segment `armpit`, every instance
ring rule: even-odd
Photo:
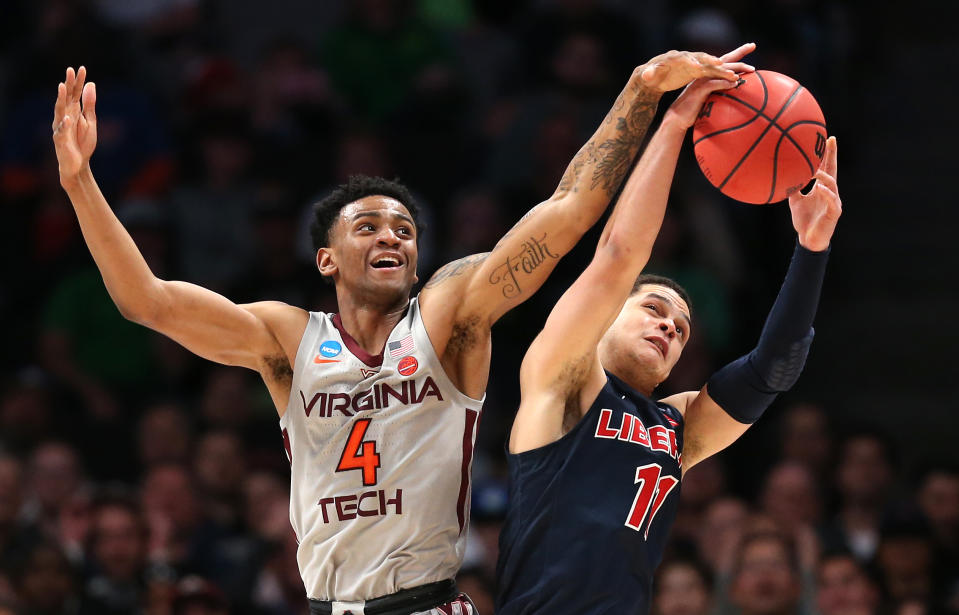
[[[591,356],[585,356],[569,361],[564,365],[555,384],[565,400],[564,405],[563,432],[566,433],[574,427],[582,417],[583,411],[580,394],[588,376],[592,358]]]
[[[458,321],[454,323],[449,338],[446,349],[447,353],[459,355],[475,347],[480,339],[479,330],[481,319],[477,314]]]
[[[274,355],[264,357],[264,361],[266,368],[271,380],[280,383],[288,384],[292,383],[293,372],[288,358],[284,355]]]

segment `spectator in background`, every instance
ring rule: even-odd
[[[785,408],[781,420],[780,446],[783,459],[797,462],[804,465],[811,473],[818,484],[828,484],[827,478],[831,475],[834,443],[827,414],[822,406],[816,403],[798,402]]]
[[[743,500],[730,496],[724,496],[715,500],[707,507],[702,516],[697,539],[698,554],[717,576],[717,581],[726,581],[732,574],[738,544],[748,524],[749,508]]]
[[[81,613],[85,615],[138,615],[145,604],[145,594],[148,534],[146,525],[134,500],[118,494],[101,498],[94,504],[93,523],[89,541],[89,549],[87,565],[89,575],[84,586]]]
[[[0,397],[0,452],[5,450],[12,454],[25,454],[42,439],[53,430],[53,409],[51,405],[51,388],[49,380],[41,370],[36,368],[26,368],[4,379],[2,393]]]
[[[18,608],[28,615],[72,615],[77,612],[76,574],[63,551],[57,543],[43,540],[32,545],[20,554],[20,560],[13,570],[14,585],[18,599]]]
[[[409,0],[360,0],[350,3],[349,18],[330,31],[322,43],[321,61],[327,68],[337,89],[344,94],[353,113],[374,122],[383,122],[410,98],[425,90],[449,87],[455,77],[450,65],[451,54],[440,33],[419,19],[412,11],[413,3]]]
[[[876,552],[880,537],[879,532],[882,515],[889,502],[893,478],[894,461],[891,442],[877,431],[860,431],[847,436],[839,446],[836,476],[839,501],[839,510],[832,520],[826,524],[823,530],[823,544],[828,549],[848,549],[862,561],[868,561]]]
[[[682,486],[676,520],[672,529],[672,538],[695,543],[703,524],[704,515],[712,503],[723,496],[727,488],[726,472],[724,462],[721,456],[712,456],[698,463],[683,476]]]
[[[296,563],[297,541],[296,535],[291,528],[285,532],[282,540],[272,552],[262,568],[252,587],[252,603],[266,615],[309,615],[308,605],[303,600],[304,586]]]
[[[198,490],[199,501],[205,517],[220,526],[223,530],[231,533],[240,529],[242,510],[242,487],[246,466],[244,456],[244,444],[234,431],[216,429],[205,432],[198,440],[194,457],[193,470]]]
[[[252,219],[255,202],[255,193],[251,186],[249,173],[255,149],[248,118],[243,111],[222,109],[207,111],[195,120],[192,145],[197,159],[198,176],[189,184],[172,192],[170,199],[174,228],[178,241],[178,253],[183,276],[214,290],[224,292],[240,279],[250,262],[253,243]]]
[[[43,327],[40,336],[39,353],[44,366],[81,401],[94,420],[102,423],[114,421],[126,400],[152,390],[151,384],[159,371],[155,350],[156,335],[124,319],[115,307],[96,268],[91,266],[65,278],[53,290],[44,310]],[[157,204],[149,201],[129,201],[118,207],[118,216],[142,249],[142,253],[153,271],[162,276],[168,275],[170,258],[166,217]]]
[[[475,185],[460,192],[450,201],[447,226],[450,230],[448,249],[440,259],[445,262],[458,259],[468,255],[488,250],[507,230],[505,207],[500,197],[494,189],[483,185]]]
[[[708,615],[712,609],[713,574],[709,567],[699,560],[678,558],[663,561],[657,569],[654,582],[652,612],[656,615]]]
[[[928,605],[933,598],[933,558],[934,550],[930,528],[918,511],[909,504],[893,507],[885,513],[880,526],[880,534],[875,560],[886,604],[904,604],[914,600]]]
[[[147,405],[140,418],[137,428],[137,441],[136,448],[142,474],[156,466],[166,464],[186,464],[191,457],[194,435],[190,420],[182,404],[174,401],[160,401]]]
[[[468,536],[464,567],[474,569],[480,575],[473,579],[482,588],[484,579],[494,579],[496,574],[496,564],[499,552],[499,535],[505,521],[508,491],[504,480],[496,478],[478,478],[474,480],[470,506],[471,532]]]
[[[229,604],[226,598],[218,588],[207,580],[197,576],[188,576],[177,583],[173,604],[172,615],[229,615]]]
[[[193,479],[185,467],[172,464],[162,464],[154,467],[147,471],[143,479],[140,494],[140,506],[149,531],[148,556],[153,563],[164,564],[179,573],[197,570],[197,559],[199,555],[202,518]]]
[[[629,67],[618,73],[612,65],[607,38],[594,32],[578,31],[566,35],[561,44],[549,46],[551,57],[548,66],[548,79],[532,90],[518,92],[518,98],[509,104],[505,117],[494,122],[500,127],[495,131],[486,133],[490,150],[487,160],[486,176],[493,185],[508,191],[512,210],[518,210],[535,199],[534,195],[548,193],[556,179],[562,175],[569,160],[606,113],[611,92],[622,75],[629,75]]]
[[[953,465],[940,464],[931,466],[924,471],[918,481],[917,502],[931,529],[934,546],[934,576],[935,592],[939,600],[954,611],[959,611],[959,470]]]
[[[821,517],[822,499],[818,489],[818,485],[808,469],[798,462],[784,461],[772,467],[767,474],[760,496],[760,510],[774,520],[784,532],[793,535],[803,528],[809,529],[818,526]]]
[[[33,451],[27,465],[27,482],[28,490],[26,495],[25,514],[48,538],[62,542],[64,538],[61,534],[61,520],[66,508],[84,487],[85,478],[78,452],[72,445],[60,440],[48,440],[40,443]]]
[[[801,585],[797,558],[790,540],[778,532],[764,532],[745,535],[738,549],[728,600],[739,610],[740,615],[801,615],[800,605]]]
[[[17,571],[17,561],[19,556],[39,541],[41,537],[39,530],[21,517],[24,496],[23,467],[18,458],[0,450],[0,576],[6,574],[10,580]]]
[[[795,547],[800,569],[804,580],[811,580],[814,575],[821,547],[817,532],[821,519],[822,499],[817,483],[808,469],[803,465],[796,462],[785,461],[778,464],[769,471],[763,486],[760,498],[760,510],[774,522],[779,530],[791,538]]]
[[[817,590],[816,603],[819,615],[875,615],[879,606],[879,593],[875,582],[854,555],[847,551],[839,551],[824,554],[817,567]]]
[[[270,189],[260,184],[260,194],[253,212],[254,253],[252,265],[233,292],[239,302],[251,302],[270,299],[298,305],[315,305],[314,298],[323,287],[316,284],[316,266],[298,256],[296,243],[290,239],[298,236],[297,211],[281,202],[289,195],[281,193],[269,196],[261,194]]]
[[[199,398],[199,414],[207,428],[220,428],[242,432],[249,426],[255,412],[253,400],[258,392],[252,389],[252,378],[247,372],[223,366],[215,366],[210,369]]]
[[[556,2],[542,3],[525,16],[517,39],[522,46],[521,57],[527,61],[527,73],[535,80],[541,81],[548,78],[552,61],[556,56],[556,50],[568,42],[570,36],[582,34],[603,40],[604,53],[613,64],[609,67],[614,74],[626,74],[632,67],[632,59],[647,53],[652,49],[640,49],[637,40],[644,40],[634,34],[634,24],[628,15],[611,7],[611,3],[600,0],[560,0]]]
[[[918,481],[917,502],[930,525],[939,548],[953,554],[959,553],[959,469],[944,465],[936,465],[925,470]]]

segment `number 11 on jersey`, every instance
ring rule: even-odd
[[[644,535],[644,539],[648,538],[649,527],[665,499],[679,481],[672,475],[661,476],[662,467],[658,464],[650,464],[636,468],[635,483],[641,485],[635,497],[625,525],[637,531],[642,531],[642,527],[648,516]]]
[[[372,419],[367,418],[357,420],[353,425],[335,471],[362,470],[363,486],[371,486],[377,484],[377,470],[380,466],[380,457],[376,449],[376,441],[362,441]]]

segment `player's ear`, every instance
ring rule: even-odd
[[[323,276],[333,276],[337,270],[337,266],[331,249],[327,247],[322,247],[317,251],[316,262],[318,269]]]

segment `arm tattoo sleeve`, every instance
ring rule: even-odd
[[[601,188],[608,198],[613,196],[629,170],[636,153],[646,134],[658,106],[659,94],[642,87],[631,81],[617,99],[600,128],[575,156],[559,183],[558,190],[562,192],[578,192],[584,189],[593,190]]]

